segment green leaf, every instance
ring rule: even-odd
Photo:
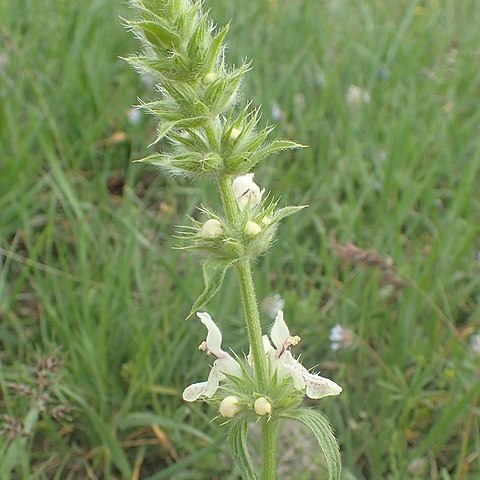
[[[244,480],[259,480],[249,454],[247,445],[248,427],[247,421],[236,421],[231,427],[228,433],[227,442],[231,450],[235,460],[241,472],[242,478]]]
[[[204,291],[197,299],[193,305],[190,313],[187,318],[204,306],[209,300],[211,300],[220,288],[223,283],[226,272],[233,262],[230,260],[226,261],[214,260],[209,260],[204,263],[203,268],[203,272],[205,287]]]
[[[328,472],[328,480],[339,480],[341,472],[341,462],[338,444],[328,420],[325,416],[316,410],[308,409],[298,409],[288,413],[287,417],[301,422],[311,430],[317,441],[324,456]]]

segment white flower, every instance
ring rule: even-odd
[[[200,236],[208,238],[214,238],[219,236],[223,234],[223,227],[220,221],[216,219],[208,219],[203,225],[200,231]]]
[[[470,340],[471,349],[473,353],[480,356],[480,334],[475,334],[477,335],[473,335]]]
[[[193,384],[187,387],[183,393],[183,399],[191,403],[201,397],[211,398],[217,390],[221,381],[225,379],[227,375],[231,375],[241,377],[241,368],[237,361],[228,353],[221,349],[222,336],[220,331],[207,312],[198,312],[197,315],[206,327],[208,331],[206,339],[198,348],[215,357],[215,359],[209,375],[207,381]]]
[[[305,390],[306,395],[310,398],[317,399],[327,396],[341,394],[342,388],[331,380],[309,372],[299,361],[295,359],[289,350],[290,346],[298,344],[301,339],[297,336],[291,336],[283,317],[283,311],[279,309],[270,334],[271,340],[275,348],[271,344],[266,335],[263,338],[265,352],[269,359],[273,372],[277,372],[278,379],[280,380],[288,376],[292,378],[295,387],[300,390]]]
[[[138,108],[132,107],[127,111],[127,117],[130,123],[135,125],[139,123],[142,115],[140,110]]]
[[[277,121],[281,120],[284,115],[284,114],[277,103],[275,102],[273,102],[271,106],[271,116],[273,120]]]
[[[346,102],[351,106],[355,107],[359,107],[363,104],[368,104],[370,101],[370,94],[364,90],[360,87],[353,85],[352,84],[349,88],[347,93],[345,97]]]
[[[352,344],[354,339],[354,335],[352,331],[338,324],[330,329],[329,339],[331,344],[330,345],[331,350],[336,351],[340,349],[349,348]]]
[[[260,190],[259,186],[253,181],[254,173],[249,173],[242,176],[237,177],[233,182],[233,189],[235,197],[239,206],[240,210],[243,210],[250,201],[250,205],[254,207],[260,203],[264,190]]]
[[[271,296],[267,297],[262,301],[261,306],[263,312],[273,319],[275,319],[276,315],[278,311],[283,309],[285,304],[284,299],[278,293]]]

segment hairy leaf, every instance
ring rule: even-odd
[[[205,288],[201,295],[197,299],[193,305],[190,313],[187,318],[200,309],[210,300],[211,300],[221,287],[223,283],[226,272],[233,262],[230,260],[207,260],[203,266],[203,272]]]
[[[249,454],[247,446],[248,426],[247,421],[236,421],[231,427],[228,434],[227,441],[238,466],[241,472],[242,478],[244,480],[258,480],[258,477],[256,473]]]
[[[323,414],[315,410],[305,409],[298,409],[288,413],[288,417],[301,422],[311,430],[317,441],[324,456],[328,472],[328,480],[339,480],[341,472],[341,462],[338,444],[328,420]]]

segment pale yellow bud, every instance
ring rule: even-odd
[[[227,396],[221,401],[219,408],[219,412],[221,416],[231,418],[235,416],[240,410],[238,403],[239,402],[239,398],[235,396]]]
[[[247,221],[246,225],[245,226],[245,230],[244,230],[247,237],[252,238],[259,234],[261,231],[261,227],[256,223],[252,221]]]
[[[261,223],[263,226],[267,226],[271,224],[271,218],[267,216],[266,216],[262,219]]]
[[[230,139],[232,140],[236,140],[239,136],[241,132],[241,130],[237,128],[232,128],[230,135]]]
[[[268,415],[271,413],[272,407],[272,406],[269,400],[264,397],[259,397],[254,403],[254,409],[256,414],[260,416]]]
[[[210,84],[214,82],[217,78],[217,75],[213,72],[209,72],[204,78],[205,83]]]
[[[222,225],[219,220],[215,219],[210,219],[205,222],[201,229],[200,234],[202,237],[213,238],[217,237],[223,234],[223,229]]]

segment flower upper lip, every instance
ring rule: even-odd
[[[300,337],[296,336],[291,336],[287,325],[284,320],[283,311],[279,309],[270,333],[271,339],[275,348],[271,344],[267,336],[263,335],[263,340],[265,353],[270,360],[272,371],[276,371],[279,379],[289,376],[291,377],[296,388],[301,390],[305,389],[305,393],[309,398],[318,399],[327,396],[341,394],[342,388],[330,379],[309,372],[298,360],[294,358],[289,349],[291,345],[295,345],[300,341]]]
[[[197,315],[206,327],[208,332],[205,341],[200,344],[199,349],[215,357],[215,359],[209,375],[207,381],[193,384],[186,388],[183,393],[183,400],[192,402],[203,396],[210,398],[214,395],[219,386],[220,381],[226,378],[226,375],[241,376],[241,368],[237,361],[227,352],[221,349],[222,336],[221,332],[208,313],[204,312],[198,312]]]

